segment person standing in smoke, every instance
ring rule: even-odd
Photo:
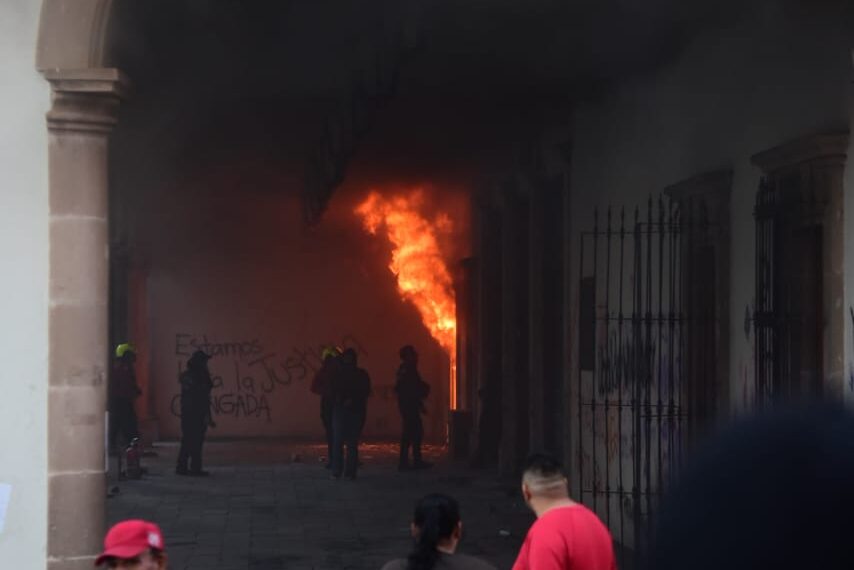
[[[216,427],[211,417],[210,404],[210,396],[213,384],[208,365],[211,356],[202,351],[195,351],[187,362],[187,369],[180,375],[181,393],[181,419],[182,439],[176,469],[178,475],[206,476],[210,474],[202,469],[202,450],[205,434],[208,427]]]
[[[124,343],[117,346],[115,352],[116,358],[112,370],[109,387],[109,441],[112,448],[117,444],[116,440],[119,433],[123,435],[127,444],[139,437],[137,418],[134,407],[134,401],[142,394],[137,384],[135,372],[136,352],[135,347],[129,343]]]
[[[412,447],[412,455],[413,461],[410,468],[419,469],[428,468],[432,465],[422,460],[421,447],[423,435],[423,425],[421,415],[426,412],[424,401],[430,394],[430,386],[422,380],[417,369],[418,357],[417,352],[410,344],[401,348],[399,353],[402,362],[397,372],[395,387],[402,423],[402,432],[400,450],[399,470],[404,471],[410,469],[409,456],[409,448]]]
[[[358,454],[359,441],[366,417],[367,400],[371,393],[370,378],[366,371],[358,366],[357,352],[351,348],[344,351],[338,373],[334,376],[333,391],[334,402],[333,417],[333,446],[332,463],[333,477],[337,479],[343,474],[346,478],[355,479],[359,463]],[[345,463],[344,452],[345,445],[347,451]]]
[[[325,433],[327,445],[327,459],[326,468],[331,470],[333,453],[333,414],[334,402],[333,387],[335,383],[335,378],[340,369],[340,363],[341,351],[336,347],[326,347],[322,353],[322,365],[315,375],[311,385],[312,393],[319,395],[321,400],[320,413]]]

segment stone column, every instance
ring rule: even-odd
[[[471,408],[475,424],[473,431],[474,437],[479,437],[477,421],[482,410],[481,400],[478,394],[484,387],[486,382],[487,350],[486,343],[487,327],[486,311],[488,307],[485,296],[485,290],[489,285],[486,273],[489,263],[486,257],[487,223],[487,214],[484,206],[476,198],[472,203],[473,246],[475,275],[473,280],[472,303],[471,311],[473,320],[472,327],[475,332],[475,337],[472,346],[473,367]]]
[[[545,382],[544,365],[545,356],[544,347],[544,245],[545,206],[540,185],[535,181],[530,188],[529,228],[528,239],[528,296],[529,300],[527,317],[529,325],[528,343],[529,347],[528,371],[529,377],[529,449],[534,450],[544,450],[544,386]]]
[[[513,207],[512,197],[508,196],[505,189],[505,194],[501,196],[502,201],[501,216],[502,233],[501,238],[501,282],[502,348],[501,352],[502,372],[502,415],[502,433],[499,456],[499,469],[502,474],[512,474],[516,467],[516,434],[517,430],[516,403],[516,393],[517,345],[515,315],[517,309],[515,295],[519,269],[515,253],[518,236],[518,214]]]
[[[473,282],[475,275],[474,259],[470,257],[460,262],[455,275],[455,288],[457,327],[456,360],[456,398],[455,407],[450,412],[450,453],[454,459],[466,459],[470,456],[472,431],[472,391],[474,387],[473,375],[475,371],[473,359],[473,331],[475,322],[472,298]]]
[[[564,164],[560,181],[561,197],[561,238],[563,243],[561,264],[563,269],[561,346],[562,372],[561,407],[562,421],[560,435],[562,442],[562,459],[570,476],[570,491],[576,497],[580,496],[580,466],[577,462],[578,450],[577,430],[573,428],[573,420],[577,421],[577,403],[573,386],[577,380],[576,370],[578,357],[577,350],[577,288],[573,280],[581,277],[576,272],[576,259],[574,253],[579,245],[576,241],[573,222],[571,175],[572,171],[572,140],[566,140],[555,147]]]
[[[77,71],[49,71],[44,73],[53,90],[53,104],[47,116],[49,135],[50,286],[49,293],[48,494],[48,568],[66,570],[91,569],[95,555],[100,549],[104,531],[105,471],[105,409],[108,356],[108,180],[107,164],[108,136],[115,122],[123,83],[120,73],[113,69],[90,69]]]
[[[500,471],[505,474],[514,474],[529,447],[528,388],[528,369],[527,365],[528,347],[528,282],[527,245],[528,205],[526,197],[522,196],[515,177],[507,181],[501,195],[501,244],[502,248],[501,261],[502,401],[502,423],[500,455]]]
[[[500,213],[494,203],[491,186],[482,192],[480,199],[475,202],[475,248],[477,263],[476,291],[474,303],[476,339],[475,343],[476,379],[473,402],[476,445],[475,462],[480,465],[493,465],[497,459],[502,429],[501,404],[502,383],[501,364],[502,327],[501,264],[502,249]]]
[[[571,389],[573,357],[572,343],[575,339],[572,333],[572,317],[574,313],[571,307],[573,298],[571,280],[573,274],[571,249],[575,246],[571,231],[571,201],[568,172],[560,175],[557,180],[560,193],[560,237],[562,245],[560,249],[561,258],[558,263],[561,269],[561,322],[559,335],[561,371],[558,408],[561,420],[556,436],[561,443],[560,448],[562,460],[568,471],[572,465],[570,458],[574,456],[572,442],[571,418],[575,417],[571,408]]]

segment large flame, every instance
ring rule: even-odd
[[[403,298],[412,302],[420,313],[423,323],[443,349],[448,353],[451,362],[450,385],[450,408],[456,409],[456,305],[452,278],[441,250],[438,236],[451,232],[452,226],[450,219],[445,213],[430,221],[422,212],[424,205],[424,194],[419,188],[406,193],[385,197],[374,190],[355,210],[362,219],[365,229],[374,235],[383,230],[392,246],[390,269],[397,279],[398,289]]]

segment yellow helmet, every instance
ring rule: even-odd
[[[134,353],[136,352],[135,346],[130,343],[122,343],[117,346],[115,350],[115,354],[117,358],[122,358],[125,354],[129,352]]]
[[[322,352],[322,360],[326,360],[328,358],[336,358],[342,354],[342,352],[339,347],[330,346],[325,348]]]

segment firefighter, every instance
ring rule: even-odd
[[[334,379],[333,390],[334,405],[333,410],[333,448],[332,463],[333,477],[337,479],[342,475],[350,479],[355,479],[359,463],[358,452],[359,441],[366,417],[367,401],[371,393],[371,385],[369,376],[365,370],[358,367],[357,352],[349,347],[340,357],[341,362],[339,370]],[[344,455],[345,445],[347,453],[345,462]]]
[[[108,409],[110,414],[109,438],[111,447],[115,447],[117,443],[117,437],[120,433],[128,443],[139,437],[137,417],[134,407],[134,401],[141,393],[136,381],[134,365],[136,361],[136,349],[131,343],[121,343],[115,349],[115,360],[113,365],[109,389]]]
[[[402,361],[397,373],[395,387],[402,423],[402,432],[400,450],[399,470],[404,471],[411,468],[418,469],[425,469],[433,466],[422,459],[421,446],[423,435],[423,425],[421,415],[426,412],[424,401],[430,393],[430,386],[422,380],[417,368],[418,360],[417,352],[410,344],[400,349],[399,354]],[[409,463],[409,449],[411,445],[413,462]]]
[[[187,363],[187,369],[180,375],[181,393],[181,420],[182,438],[176,470],[178,475],[207,476],[210,474],[202,469],[202,449],[205,436],[208,427],[216,427],[211,417],[210,402],[210,395],[213,385],[208,365],[211,356],[199,350],[193,353]]]
[[[333,426],[332,422],[334,401],[332,391],[335,376],[340,368],[340,357],[342,353],[339,348],[330,346],[322,350],[322,362],[321,367],[315,375],[311,385],[311,391],[320,396],[320,415],[325,433],[327,445],[327,459],[326,468],[330,469],[332,465],[333,445]]]

